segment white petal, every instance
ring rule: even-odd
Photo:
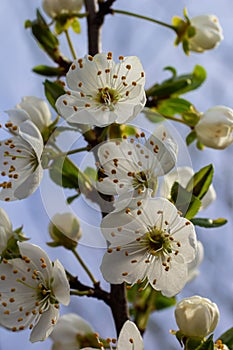
[[[128,320],[124,324],[119,335],[119,338],[117,344],[117,350],[143,350],[144,348],[143,341],[139,331],[134,323]]]
[[[119,284],[125,282],[132,284],[136,283],[139,280],[143,280],[146,276],[147,264],[141,260],[146,260],[145,250],[141,252],[137,253],[132,250],[128,249],[129,256],[125,256],[125,251],[114,251],[110,253],[106,252],[103,258],[102,263],[100,268],[104,278],[107,282],[115,284]]]
[[[8,233],[11,233],[12,231],[12,225],[9,218],[4,209],[0,208],[0,226],[2,226],[4,230]]]
[[[58,319],[59,315],[59,311],[54,305],[50,305],[48,309],[42,313],[38,323],[35,325],[31,333],[30,337],[30,341],[33,342],[42,341],[44,340],[50,335],[54,328],[54,326]]]
[[[75,314],[71,313],[70,314],[66,314],[60,317],[53,331],[50,336],[53,340],[56,343],[60,343],[60,345],[66,346],[71,343],[77,343],[77,334],[84,335],[87,333],[91,333],[94,331],[93,330],[89,323],[86,321],[81,317]]]
[[[52,281],[53,292],[55,296],[58,301],[65,305],[68,305],[70,301],[70,289],[69,282],[68,282],[64,268],[61,263],[57,259],[54,263],[53,270],[53,283]]]
[[[45,280],[49,281],[52,276],[52,264],[46,252],[43,250],[38,246],[30,243],[24,242],[18,242],[19,249],[22,256],[25,256],[29,258],[37,271],[40,271],[45,278]]]

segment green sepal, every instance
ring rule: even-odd
[[[187,136],[186,139],[186,143],[188,147],[192,142],[194,142],[196,140],[197,136],[195,131],[191,131]]]
[[[222,334],[219,338],[221,341],[222,339],[223,344],[226,344],[228,346],[229,350],[233,350],[233,327],[231,328]]]
[[[190,111],[185,112],[181,114],[182,118],[186,123],[188,125],[191,127],[193,127],[199,122],[200,118],[198,114],[198,113],[193,111],[193,106],[191,106]]]
[[[203,341],[197,348],[193,348],[196,350],[214,350],[214,348],[213,335],[210,335],[208,339]]]
[[[211,164],[209,165],[204,167],[193,175],[189,181],[186,187],[186,190],[193,193],[193,195],[200,199],[202,199],[208,190],[212,182],[214,171],[213,165]]]
[[[52,107],[56,110],[55,104],[57,99],[62,95],[65,94],[65,91],[63,87],[59,84],[55,82],[52,82],[46,79],[44,83],[44,85],[45,95],[49,102]]]
[[[69,206],[72,202],[80,196],[80,193],[77,194],[72,196],[67,197],[66,201],[68,205],[69,203]]]
[[[49,168],[49,173],[52,180],[59,186],[66,188],[77,189],[75,190],[79,189],[79,170],[73,162],[67,157],[62,157],[55,159],[52,163]]]
[[[184,188],[177,182],[175,182],[172,187],[171,192],[171,200],[176,207],[182,214],[185,217],[190,220],[191,219],[197,214],[200,209],[201,205],[201,200],[193,195],[193,194],[189,192]]]
[[[43,65],[40,65],[36,66],[31,70],[35,73],[43,76],[58,77],[64,75],[66,73],[64,68],[60,67],[54,67]]]
[[[80,34],[81,32],[81,27],[80,23],[77,18],[74,18],[71,23],[71,27],[73,31],[77,34]]]
[[[224,218],[220,218],[212,220],[213,219],[205,218],[195,218],[190,221],[196,226],[198,226],[208,228],[215,228],[220,227],[226,224],[227,222],[228,221]]]

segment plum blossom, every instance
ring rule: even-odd
[[[43,171],[41,162],[41,158],[44,146],[41,134],[37,127],[34,125],[32,121],[28,119],[17,125],[10,121],[4,125],[10,134],[10,138],[0,142],[0,160],[1,176],[0,189],[1,187],[0,196],[0,200],[9,201],[26,198],[34,192],[39,185],[42,178]],[[21,111],[15,111],[15,117],[18,112],[20,117]]]
[[[232,144],[233,140],[232,132],[233,130],[233,110],[227,107],[223,106],[216,106],[209,109],[204,113],[202,115],[200,120],[195,127],[196,134],[199,141],[204,145],[211,148],[218,149],[223,149],[227,147]]]
[[[192,26],[195,28],[195,35],[188,39],[189,45],[189,50],[200,53],[214,48],[223,40],[222,28],[217,17],[214,15],[202,15],[194,17],[190,20]]]
[[[100,192],[112,195],[119,195],[118,199],[115,203],[115,207],[124,207],[128,206],[132,207],[139,199],[144,198],[156,191],[157,185],[157,178],[169,172],[175,166],[176,160],[177,146],[165,130],[161,139],[155,135],[151,135],[147,140],[144,133],[139,134],[134,138],[119,140],[108,141],[101,145],[98,150],[98,156],[101,166],[101,171],[105,176],[100,178],[97,187]]]
[[[128,208],[124,211],[110,213],[103,219],[101,224],[102,232],[105,238],[109,243],[109,247],[102,260],[101,269],[104,279],[111,283],[118,284],[125,282],[131,284],[140,283],[145,280],[147,284],[150,283],[153,288],[160,291],[166,296],[170,297],[178,293],[184,286],[188,278],[188,263],[194,260],[196,253],[196,236],[194,227],[191,222],[179,215],[175,206],[167,200],[163,198],[145,200],[135,211]]]
[[[170,192],[174,182],[178,181],[183,187],[186,187],[191,178],[194,174],[193,168],[185,166],[183,167],[179,167],[177,168],[173,171],[163,177],[163,181],[160,188],[160,194],[161,196],[169,199],[170,197]],[[212,203],[216,198],[216,193],[214,188],[212,184],[211,184],[208,190],[204,196],[201,201],[202,203],[200,210],[204,209]]]
[[[32,121],[40,131],[42,131],[51,124],[51,112],[47,103],[45,100],[32,96],[25,96],[20,103],[16,105],[16,109],[12,109],[7,111],[10,121],[16,125],[21,125],[19,124],[28,119]]]
[[[1,302],[0,306],[1,324],[2,326],[15,332],[23,330],[27,328],[32,329],[30,337],[31,342],[41,341],[46,339],[52,331],[56,323],[59,316],[59,302],[67,306],[70,300],[69,285],[64,268],[58,260],[52,263],[46,253],[38,246],[28,243],[17,243],[21,254],[21,258],[6,260],[5,258],[0,266],[1,292],[0,296]]]
[[[120,332],[119,337],[117,343],[116,350],[143,350],[144,348],[143,341],[139,331],[135,324],[131,321],[127,320],[124,324]],[[80,350],[94,350],[94,348],[88,347],[84,348]],[[100,343],[100,348],[101,350],[105,350],[103,344]],[[113,349],[109,343],[111,350]]]
[[[52,350],[61,350],[65,349],[72,350],[79,350],[81,346],[79,340],[79,336],[83,336],[93,333],[93,330],[89,323],[79,316],[75,314],[71,313],[70,314],[66,314],[60,317],[51,334],[50,337],[53,341]]]
[[[204,258],[204,248],[201,242],[202,241],[197,241],[197,248],[196,255],[194,260],[188,264],[188,277],[187,282],[189,282],[191,281],[199,275],[199,271],[198,268],[199,266],[202,262]]]
[[[102,127],[114,123],[124,123],[129,121],[136,117],[138,113],[142,110],[146,102],[146,98],[144,89],[145,79],[145,75],[141,63],[137,57],[133,56],[126,57],[120,56],[118,64],[113,60],[111,51],[107,54],[102,53],[97,54],[93,57],[88,55],[73,62],[66,76],[67,85],[70,90],[66,94],[59,97],[56,103],[57,110],[66,121],[73,124],[85,124]]]
[[[217,325],[219,318],[219,310],[217,305],[210,300],[199,296],[191,296],[193,297],[186,298],[182,300],[176,305],[175,314],[176,322],[178,326],[180,331],[186,336],[197,337],[203,338],[213,332]]]
[[[4,210],[5,209],[0,208],[0,256],[5,249],[6,249],[8,240],[13,235],[12,226],[8,216]]]
[[[43,0],[43,1],[42,5],[44,10],[47,14],[49,17],[54,18],[60,15],[65,14],[69,14],[76,13],[80,11],[83,4],[83,0]]]

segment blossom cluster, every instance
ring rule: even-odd
[[[150,290],[163,298],[171,298],[180,293],[187,283],[198,274],[197,269],[203,258],[203,247],[197,237],[194,224],[185,212],[181,212],[172,195],[174,183],[181,182],[184,192],[190,194],[200,204],[197,211],[205,208],[217,197],[209,178],[205,182],[206,191],[199,199],[186,190],[194,176],[193,168],[177,166],[179,148],[171,133],[161,122],[152,134],[132,127],[130,132],[123,132],[125,124],[131,122],[143,112],[147,102],[147,94],[145,90],[145,72],[139,58],[135,56],[120,56],[114,61],[112,52],[84,56],[73,60],[67,69],[66,83],[59,81],[49,99],[56,97],[53,106],[67,124],[62,130],[83,131],[84,140],[89,143],[85,150],[92,150],[95,158],[97,169],[93,187],[107,203],[111,202],[110,210],[103,213],[100,227],[107,246],[100,268],[103,278],[112,285],[126,285],[129,291],[136,285],[141,291]],[[67,306],[70,302],[70,294],[92,295],[100,286],[76,251],[82,233],[78,219],[71,213],[58,213],[50,220],[49,231],[52,241],[47,244],[51,247],[62,246],[72,252],[93,282],[93,288],[71,291],[72,281],[82,284],[68,272],[57,258],[53,263],[45,251],[38,246],[27,242],[21,231],[13,230],[11,222],[4,210],[0,208],[0,325],[14,332],[22,331],[27,328],[31,329],[30,341],[35,342],[45,340],[50,336],[53,341],[53,350],[70,349],[90,350],[94,349],[143,350],[144,346],[140,332],[135,323],[129,320],[123,323],[118,339],[108,339],[104,342],[94,333],[91,325],[75,314],[59,315],[60,304]],[[55,146],[56,138],[60,131],[56,130],[57,118],[54,123],[48,104],[43,100],[33,96],[26,96],[14,108],[7,111],[8,121],[0,127],[9,137],[0,142],[0,166],[1,170],[0,199],[6,202],[24,199],[35,192],[41,183],[44,169],[52,167],[58,158],[67,159],[67,154]],[[217,305],[208,299],[196,296],[180,300],[176,305],[175,316],[179,331],[172,331],[183,345],[194,339],[202,344],[215,329],[219,319],[219,311]],[[191,132],[198,141],[200,145],[222,150],[233,143],[233,110],[223,106],[216,106],[201,114],[193,108],[191,116],[196,118],[191,127]],[[172,29],[177,33],[176,43],[182,42],[185,52],[193,51],[199,53],[217,47],[223,38],[222,29],[216,16],[208,15],[182,19],[174,17]],[[43,9],[55,24],[63,26],[72,52],[72,45],[65,25],[77,15],[83,4],[83,0],[43,0]],[[212,348],[229,350],[219,339]],[[52,146],[48,148],[48,139],[52,134]],[[57,170],[63,179],[64,172],[62,167]],[[63,187],[75,188],[79,196],[80,189],[69,185]],[[76,178],[82,171],[76,167]],[[59,92],[64,86],[64,94]],[[172,115],[171,119],[180,121]]]

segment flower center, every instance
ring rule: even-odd
[[[144,241],[148,248],[148,249],[152,255],[157,255],[162,252],[168,254],[172,253],[171,242],[171,238],[169,234],[162,230],[157,228],[156,226],[150,227],[150,225],[148,228],[148,232],[146,232],[145,237],[145,241]]]
[[[119,94],[116,90],[106,87],[104,88],[99,89],[99,91],[95,99],[97,102],[103,105],[111,111],[114,111],[114,105],[117,103],[121,96]]]
[[[141,172],[135,173],[133,175],[133,186],[135,189],[139,189],[144,190],[144,188],[149,188],[149,182],[146,173],[143,171],[139,171]]]

